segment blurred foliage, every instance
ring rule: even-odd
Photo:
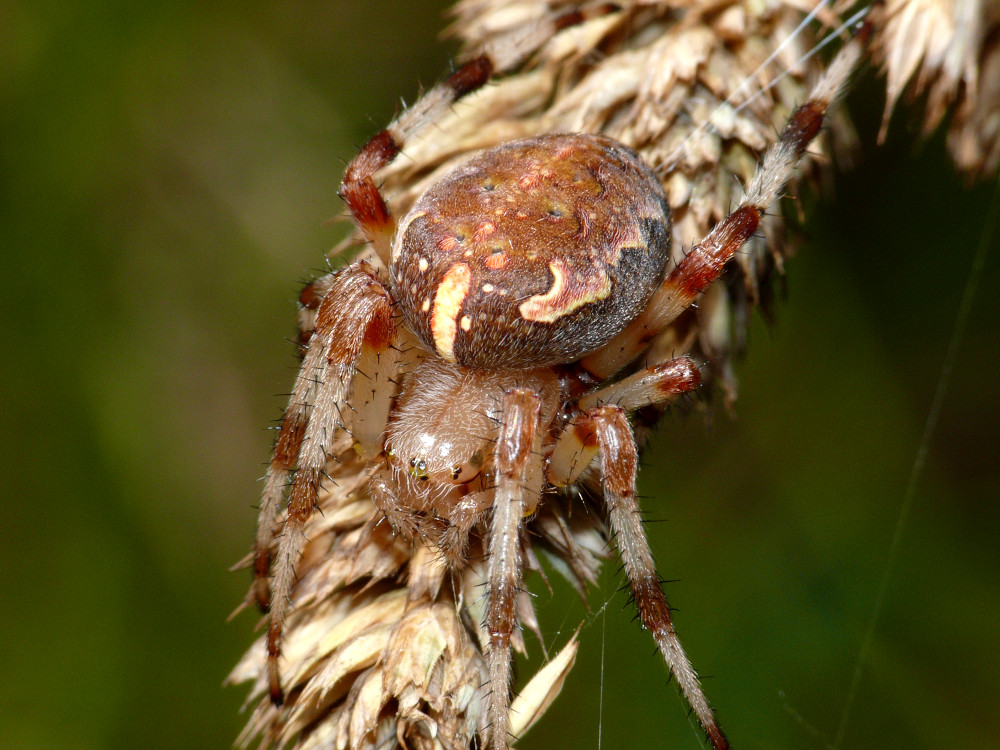
[[[219,686],[252,637],[253,614],[226,623],[250,577],[226,572],[250,547],[256,495],[271,437],[262,427],[278,416],[296,364],[291,336],[298,285],[343,231],[324,222],[341,210],[335,192],[345,159],[407,98],[447,68],[449,47],[439,42],[441,2],[375,6],[349,2],[0,2],[0,233],[7,286],[3,294],[2,436],[11,474],[5,483],[2,532],[7,615],[0,620],[0,748],[228,747],[239,730],[244,689]],[[990,186],[967,190],[946,165],[938,138],[921,145],[903,111],[885,148],[874,147],[879,98],[852,96],[865,149],[859,165],[810,201],[809,247],[789,264],[789,295],[773,328],[754,322],[736,421],[712,406],[710,424],[697,415],[667,419],[642,476],[654,546],[678,616],[681,637],[708,680],[707,689],[737,747],[823,747],[833,736],[886,562],[887,551],[989,201]],[[1000,732],[1000,659],[997,655],[1000,407],[996,236],[917,494],[847,733],[846,748],[985,746]],[[586,619],[580,660],[561,699],[524,746],[597,747],[599,723],[605,747],[699,746],[647,636],[633,623],[612,564],[588,612],[559,583],[553,602],[534,580],[550,649]]]

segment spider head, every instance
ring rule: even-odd
[[[391,284],[406,321],[425,344],[447,362],[483,369],[525,369],[571,362],[603,346],[642,310],[661,281],[670,256],[669,212],[660,183],[634,152],[614,141],[594,135],[542,135],[509,143],[481,153],[431,186],[399,224],[392,252]]]
[[[417,436],[417,441],[423,445],[414,450],[409,444],[400,449],[391,444],[386,453],[392,467],[398,472],[403,472],[416,482],[436,485],[449,484],[461,485],[470,483],[481,473],[484,463],[484,450],[478,450],[470,455],[455,450],[455,443],[442,439],[439,435],[426,430]]]
[[[482,472],[495,429],[496,409],[483,386],[490,378],[488,373],[478,373],[449,365],[434,356],[422,362],[410,375],[386,434],[386,454],[395,475],[401,477],[414,491],[423,493],[442,488],[472,483]]]
[[[542,399],[543,421],[551,421],[559,404],[559,386],[557,375],[550,367],[529,371],[493,371],[452,365],[437,357],[428,357],[407,374],[405,384],[387,429],[385,440],[386,457],[400,493],[424,500],[413,504],[420,507],[429,497],[432,503],[443,502],[458,486],[474,491],[492,483],[492,457],[495,453],[504,394],[512,388],[527,387],[538,393]]]

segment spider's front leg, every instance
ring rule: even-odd
[[[728,749],[728,743],[703,692],[696,673],[684,651],[673,627],[670,612],[643,528],[640,510],[635,498],[638,451],[625,409],[618,405],[599,405],[579,415],[569,424],[557,443],[549,468],[549,480],[559,486],[574,481],[596,454],[600,454],[600,466],[611,528],[643,625],[651,632],[670,671],[676,678],[686,700],[701,724],[715,750]],[[663,402],[697,386],[697,372],[689,358],[681,358],[639,374],[595,394],[593,401],[606,403],[616,387],[623,386],[618,394],[627,406],[636,402],[629,394],[646,391],[641,398],[648,403]]]
[[[346,411],[353,383],[357,405],[352,421],[355,444],[362,456],[376,454],[386,424],[392,393],[387,386],[396,368],[396,327],[391,299],[374,268],[361,261],[338,273],[318,308],[314,328],[280,431],[262,497],[255,561],[256,589],[259,604],[270,605],[269,626],[267,635],[269,688],[272,701],[279,705],[283,699],[279,670],[282,631],[295,581],[295,568],[306,541],[304,528],[317,503],[320,482],[338,432],[344,430]],[[271,560],[275,528],[286,479],[295,470],[275,558]],[[365,398],[358,363],[368,366],[363,377],[382,383],[377,393]],[[272,595],[268,595],[268,573],[273,573]]]
[[[509,689],[511,674],[511,637],[517,622],[516,601],[522,584],[522,564],[520,540],[520,526],[523,519],[537,501],[537,490],[525,498],[525,481],[540,474],[540,419],[541,399],[533,392],[516,388],[505,394],[502,409],[502,421],[495,454],[497,480],[489,542],[488,579],[488,601],[485,625],[489,638],[488,662],[490,677],[490,691],[488,701],[492,750],[506,750],[509,722]],[[529,492],[539,489],[531,485]]]
[[[701,688],[697,675],[683,649],[672,624],[670,612],[642,525],[642,520],[635,496],[637,456],[635,441],[624,411],[620,407],[604,406],[590,412],[600,451],[600,459],[611,528],[616,538],[623,565],[631,586],[643,624],[650,630],[671,672],[676,678],[685,697],[708,736],[715,750],[724,750],[728,743]]]

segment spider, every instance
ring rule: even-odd
[[[488,556],[485,630],[488,635],[486,698],[492,750],[507,748],[512,635],[517,625],[516,598],[522,586],[524,524],[548,497],[595,475],[602,489],[612,531],[640,616],[715,750],[729,746],[674,629],[635,501],[638,449],[628,415],[640,407],[666,404],[700,385],[700,369],[688,355],[648,366],[641,357],[652,340],[692,304],[754,233],[802,154],[820,130],[825,113],[857,62],[869,30],[867,25],[845,45],[764,158],[741,203],[678,263],[670,268],[670,212],[659,179],[634,151],[606,136],[558,132],[509,142],[477,154],[430,187],[402,219],[394,219],[374,179],[418,132],[456,101],[514,63],[484,55],[466,63],[366,144],[348,166],[340,194],[374,254],[312,283],[305,291],[305,353],[265,481],[254,561],[256,600],[269,615],[267,672],[272,703],[282,704],[281,645],[297,565],[306,541],[303,529],[317,505],[319,486],[336,441],[347,434],[361,458],[376,465],[367,490],[378,512],[397,532],[438,550],[448,566],[462,567],[473,530],[484,528]],[[286,517],[279,515],[289,485]]]

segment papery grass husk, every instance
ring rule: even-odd
[[[661,177],[673,212],[674,253],[678,257],[728,212],[766,149],[822,69],[822,55],[805,56],[848,9],[846,5],[823,9],[804,33],[792,34],[812,4],[804,2],[714,2],[617,2],[618,12],[601,13],[550,38],[540,38],[522,67],[457,103],[437,127],[427,128],[381,176],[393,212],[400,216],[430,183],[474,151],[540,132],[585,131],[606,133],[636,149]],[[263,638],[257,640],[230,676],[231,683],[250,683],[251,719],[237,742],[241,746],[364,749],[384,748],[451,749],[481,745],[485,724],[482,538],[475,539],[466,568],[449,571],[434,551],[396,536],[377,518],[366,492],[373,466],[360,461],[345,438],[339,446],[305,536],[310,540],[300,563],[283,648],[282,677],[288,694],[281,709],[268,702]],[[874,53],[887,70],[887,118],[905,91],[925,95],[927,128],[949,118],[948,143],[958,167],[973,176],[995,171],[1000,155],[1000,15],[997,3],[889,0],[877,9]],[[731,361],[743,348],[743,328],[754,306],[767,310],[776,277],[795,248],[776,209],[718,283],[652,345],[645,362],[653,363],[686,351],[705,363],[705,372],[730,404],[737,394]],[[529,567],[537,571],[540,550],[584,597],[609,553],[597,487],[586,486],[547,498],[522,537]],[[457,5],[449,33],[461,40],[465,56],[501,49],[570,9],[602,4],[524,1],[465,0]],[[516,736],[527,730],[556,696],[573,663],[577,647],[575,636],[516,692],[511,728]],[[814,180],[851,149],[854,137],[843,111],[832,112],[827,135],[810,147],[796,181],[785,191],[794,194],[803,180]],[[538,633],[531,597],[520,596],[518,612],[522,626]],[[635,428],[641,440],[659,415],[656,411],[638,413]],[[525,641],[518,631],[513,646],[523,653]],[[773,60],[764,64],[782,40],[790,38]],[[760,86],[789,72],[763,94]]]
[[[995,0],[886,0],[882,13],[884,32],[879,35],[876,52],[886,76],[887,98],[882,130],[883,137],[900,98],[924,98],[924,131],[929,134],[947,119],[946,145],[958,169],[973,178],[994,174],[1000,164],[1000,3]]]

